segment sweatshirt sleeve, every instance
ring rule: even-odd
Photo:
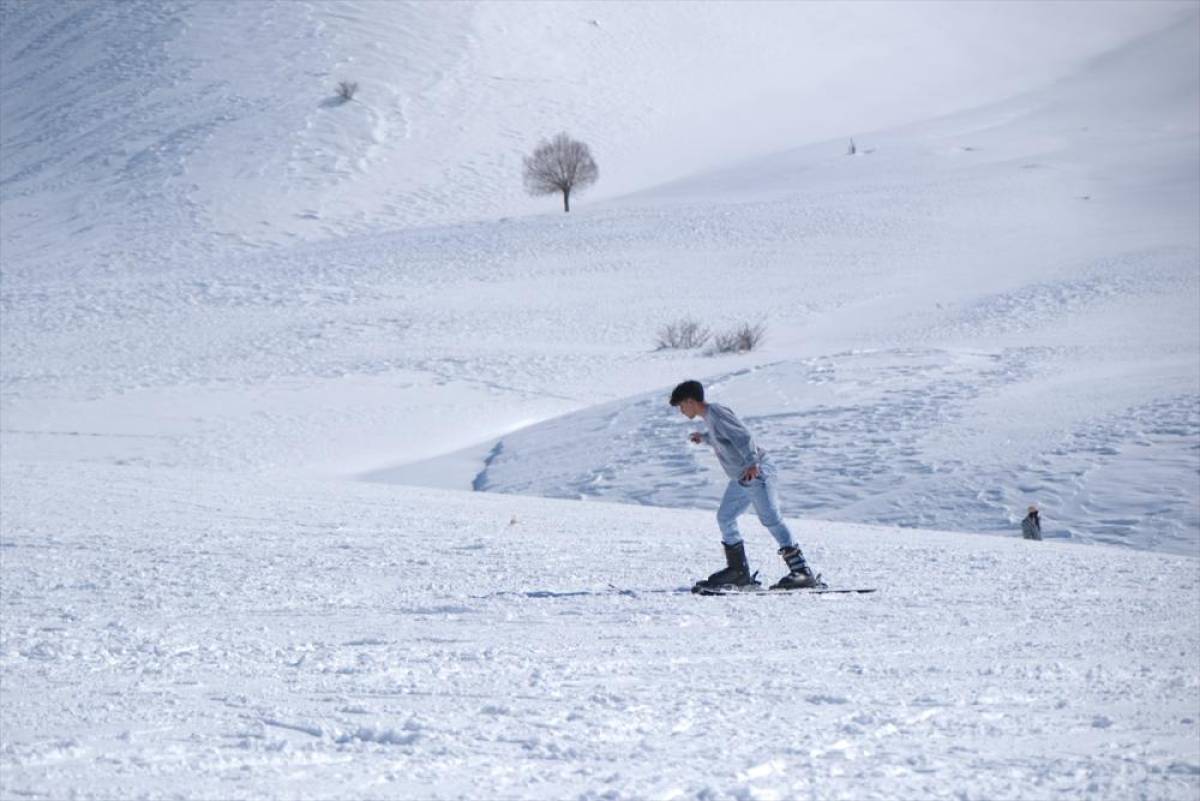
[[[710,422],[711,433],[714,438],[724,444],[728,450],[736,456],[743,471],[758,462],[757,450],[751,434],[733,413],[725,409],[713,409]]]

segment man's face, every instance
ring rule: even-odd
[[[685,399],[680,402],[679,407],[681,413],[689,419],[693,419],[700,413],[699,404],[698,402],[692,399]]]

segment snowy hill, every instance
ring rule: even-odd
[[[0,235],[7,269],[158,270],[165,259],[176,265],[225,258],[229,251],[413,225],[490,218],[549,208],[522,195],[519,158],[539,139],[566,127],[585,137],[601,157],[601,195],[616,196],[753,154],[929,117],[1023,90],[1137,34],[1159,28],[1192,8],[1188,3],[1118,4],[1093,10],[1062,3],[1042,7],[824,4],[409,3],[360,0],[333,2],[182,0],[117,3],[66,1],[49,3],[4,2],[0,7],[0,155]],[[354,102],[339,104],[333,92],[340,79],[360,84]]]
[[[588,207],[578,212],[429,227],[265,249],[193,243],[188,222],[111,227],[75,203],[83,229],[43,236],[12,221],[30,204],[56,204],[71,195],[53,163],[37,163],[36,115],[8,111],[27,82],[5,84],[5,165],[31,163],[5,184],[0,331],[5,457],[242,470],[298,469],[310,473],[689,506],[709,504],[716,489],[710,465],[692,455],[656,399],[685,376],[727,383],[728,399],[765,426],[763,435],[789,467],[788,511],[818,518],[1006,533],[1029,501],[1041,501],[1056,535],[1195,553],[1200,544],[1197,519],[1200,421],[1200,271],[1196,28],[1194,15],[1083,64],[1059,80],[979,108],[859,138],[861,154],[847,158],[843,139],[786,151]],[[31,68],[83,29],[176,31],[175,48],[229,29],[214,9],[307,30],[294,16],[378,7],[241,4],[162,5],[156,14],[125,16],[124,5],[5,6],[6,63]],[[769,326],[764,350],[728,359],[652,349],[658,327],[686,314],[717,328],[760,318]],[[485,456],[513,430],[576,411],[582,416],[547,429],[571,443],[568,459],[546,458],[561,442],[534,431],[509,437],[482,477]],[[276,197],[268,174],[204,182],[232,203],[241,186]],[[400,24],[414,9],[388,4],[398,30],[458,30],[443,19]],[[619,453],[598,416],[626,408]],[[103,230],[121,240],[108,261],[88,250]],[[173,216],[191,207],[151,193],[146,206]],[[269,162],[249,135],[230,139],[232,150]],[[59,91],[42,93],[73,115],[85,110]],[[121,188],[168,187],[157,178],[121,178]],[[138,220],[123,200],[96,211]],[[48,126],[44,146],[58,152],[64,129]],[[735,377],[753,367],[769,387]],[[119,67],[131,51],[105,47]],[[296,175],[280,198],[309,184]],[[227,151],[203,164],[233,166]],[[252,201],[273,214],[288,204]],[[354,198],[374,197],[355,182]]]
[[[640,357],[661,366],[662,381],[654,391],[580,411],[450,457],[373,473],[373,478],[563,497],[595,497],[681,507],[714,506],[727,481],[708,454],[682,445],[687,427],[663,402],[668,386],[687,377],[710,377],[719,399],[744,412],[783,468],[786,510],[814,518],[986,532],[1011,532],[1031,501],[1045,506],[1052,536],[1200,554],[1200,190],[1200,52],[1194,20],[1124,47],[1048,88],[989,107],[861,140],[873,152],[847,158],[837,142],[816,145],[636,195],[614,206],[632,218],[684,233],[655,265],[614,234],[623,230],[610,215],[587,220],[608,235],[607,260],[636,265],[637,278],[622,270],[621,286],[646,286],[659,274],[663,289],[647,298],[619,296],[634,317],[661,323],[686,310],[719,327],[743,319],[769,320],[768,347],[756,357],[698,360],[657,353]]]
[[[1200,16],[1187,4],[447,4],[263,2],[0,3],[0,796],[695,798],[1195,798],[1200,790],[1200,638],[1195,607],[1200,568]],[[871,597],[695,597],[679,590],[720,563],[711,505],[721,479],[664,400],[670,385],[697,376],[752,424],[784,469],[784,509],[814,565],[834,583],[878,586]],[[601,185],[567,216],[521,195],[514,169],[533,140],[563,127],[585,136],[600,156]],[[763,348],[733,357],[654,349],[659,327],[686,315],[720,330],[746,320],[766,323]],[[1015,518],[1036,499],[1055,542],[1014,540]],[[749,556],[766,577],[781,570],[764,533],[747,521]],[[340,79],[361,82],[353,103],[331,101]]]

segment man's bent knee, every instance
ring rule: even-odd
[[[769,529],[780,526],[783,524],[782,518],[777,514],[759,514],[758,518],[760,522],[764,527]]]

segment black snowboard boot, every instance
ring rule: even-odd
[[[821,588],[826,586],[821,580],[820,576],[814,576],[799,548],[794,546],[787,548],[780,548],[779,553],[789,568],[790,572],[769,588],[773,590],[783,590]]]
[[[697,582],[696,587],[701,588],[716,588],[728,586],[746,586],[756,583],[750,573],[743,543],[739,542],[735,545],[727,545],[723,543],[727,566],[709,576],[708,579]]]

